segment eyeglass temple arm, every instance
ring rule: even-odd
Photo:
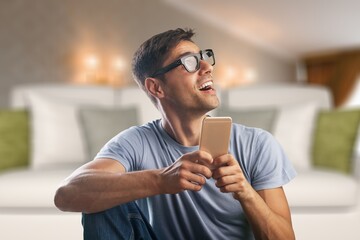
[[[152,77],[155,77],[165,73],[178,66],[181,65],[181,61],[180,59],[167,66],[158,70],[154,73],[150,76]]]

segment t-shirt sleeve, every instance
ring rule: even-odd
[[[251,172],[252,185],[255,190],[259,190],[268,189],[279,187],[284,185],[294,178],[296,176],[296,172],[280,145],[271,134],[263,130],[258,136],[256,140],[257,141],[254,148],[253,163],[252,174]]]
[[[142,159],[141,155],[143,151],[142,146],[143,146],[140,134],[135,128],[130,128],[120,133],[113,138],[108,142],[102,148],[96,156],[95,159],[100,158],[110,158],[118,161],[125,167],[126,171],[134,171],[138,169],[141,162],[138,161]]]

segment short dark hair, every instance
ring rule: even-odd
[[[148,93],[145,87],[145,79],[153,74],[156,70],[160,68],[165,60],[168,56],[169,52],[175,47],[182,41],[189,41],[193,42],[191,38],[196,34],[192,29],[186,29],[178,28],[174,30],[169,30],[165,32],[158,34],[152,37],[143,43],[135,53],[132,62],[132,71],[134,79],[138,84],[149,96],[155,104],[155,99]]]

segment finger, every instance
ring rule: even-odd
[[[213,166],[216,168],[218,168],[222,166],[229,166],[238,165],[238,163],[235,159],[231,154],[225,154],[218,157],[213,160]]]
[[[191,162],[185,162],[179,172],[179,176],[181,179],[185,179],[191,182],[195,182],[202,185],[206,183],[205,177],[209,178],[212,176],[212,172],[206,167],[202,165],[193,163]]]
[[[207,178],[211,178],[213,174],[209,167],[205,165],[198,163],[194,163],[190,162],[188,167],[187,168],[190,172],[195,174],[198,175],[200,174],[201,175]]]
[[[221,192],[226,193],[234,193],[239,191],[239,188],[237,184],[230,184],[226,185],[222,187],[219,188]]]
[[[200,191],[202,189],[202,185],[197,183],[198,182],[192,182],[185,179],[182,179],[181,183],[182,187],[183,190]]]
[[[188,181],[192,183],[197,185],[201,185],[201,186],[205,184],[206,182],[206,180],[204,176],[197,174],[193,174],[189,177]]]
[[[217,180],[225,176],[231,175],[242,174],[242,172],[239,166],[223,166],[214,170],[213,173],[212,177]]]
[[[234,184],[238,182],[238,178],[237,177],[233,175],[228,175],[230,176],[226,176],[222,177],[216,181],[215,185],[217,186],[215,187],[221,188],[227,185],[229,185]]]
[[[189,160],[193,162],[205,165],[209,165],[212,164],[213,160],[212,156],[208,153],[204,151],[199,151],[201,150],[186,154],[183,156],[185,157]]]

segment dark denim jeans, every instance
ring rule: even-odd
[[[120,205],[102,212],[90,214],[82,214],[82,223],[84,231],[83,234],[85,240],[137,240],[141,239],[144,240],[157,239],[151,226],[135,202],[132,202]]]

